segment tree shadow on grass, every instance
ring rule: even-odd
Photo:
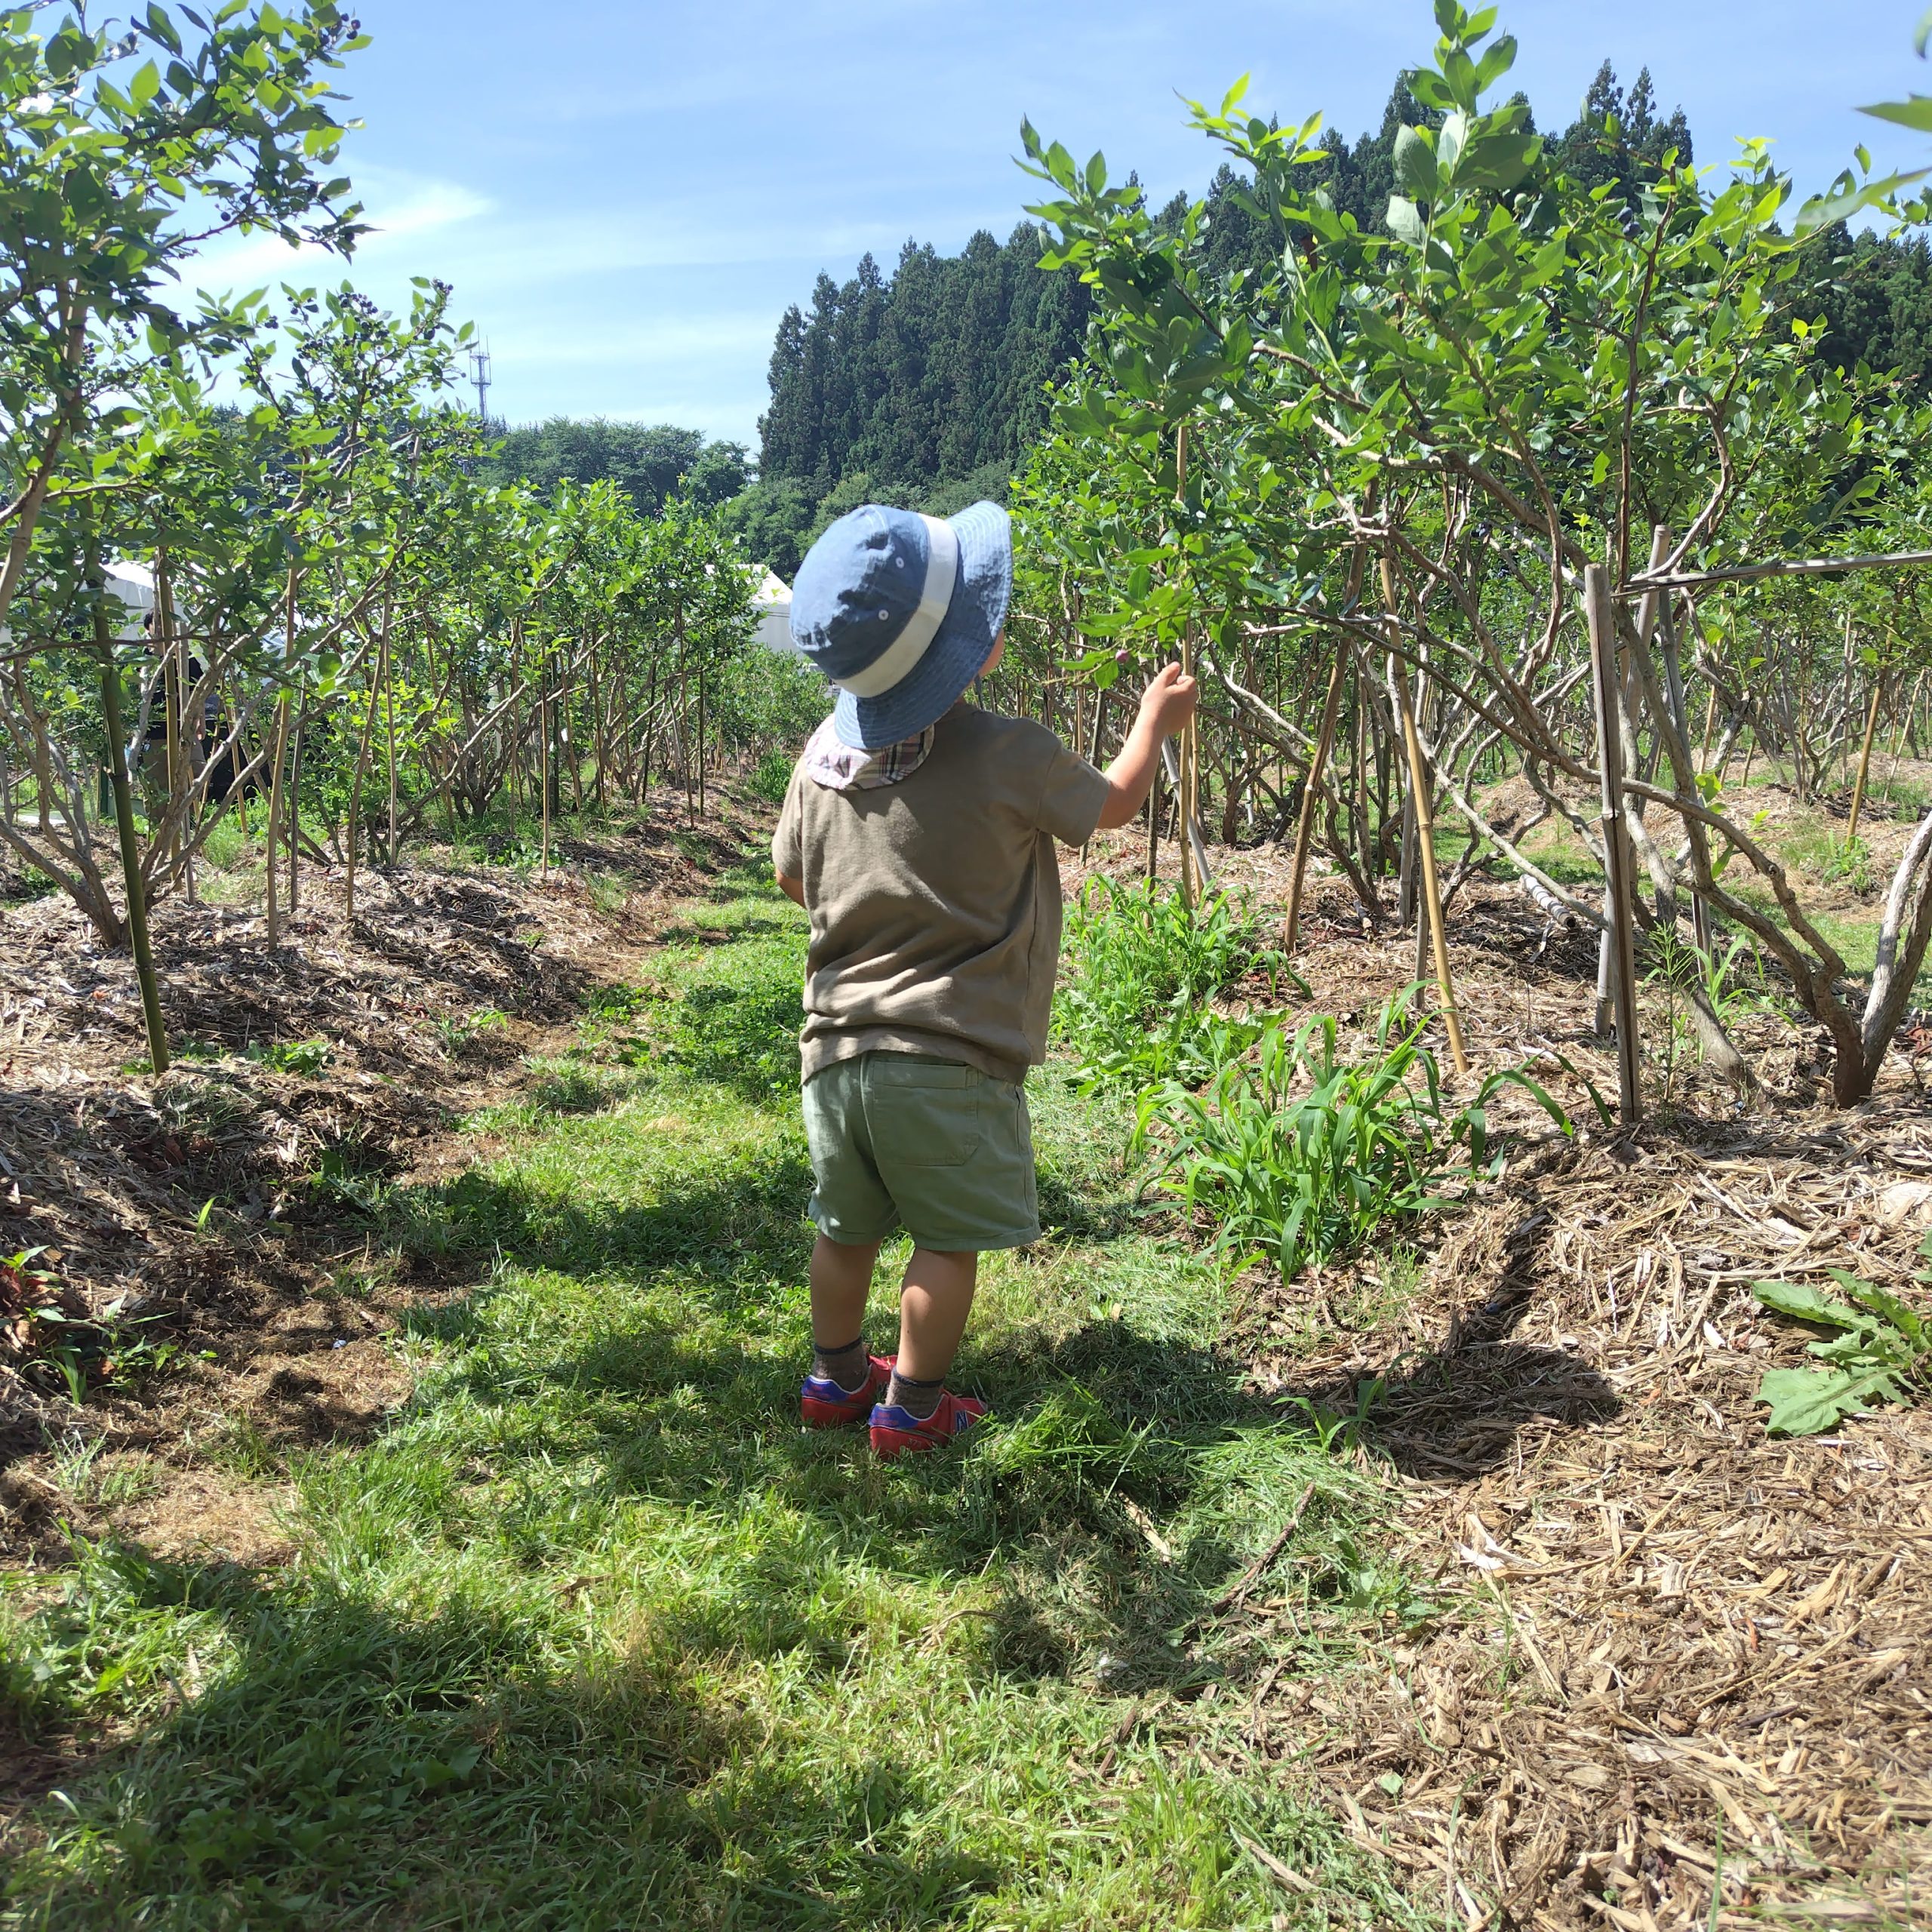
[[[813,1183],[801,1136],[783,1141],[761,1163],[730,1167],[691,1186],[668,1188],[648,1202],[622,1204],[583,1200],[562,1186],[539,1186],[522,1176],[473,1170],[438,1190],[441,1207],[458,1237],[478,1252],[502,1254],[525,1264],[579,1276],[620,1275],[642,1283],[669,1269],[694,1277],[700,1297],[721,1309],[737,1307],[748,1289],[767,1287],[774,1278],[802,1280],[810,1235],[803,1217]]]
[[[711,947],[771,937],[799,936],[802,928],[795,921],[774,915],[734,918],[727,927],[683,920],[660,928],[654,937],[664,945],[694,944]],[[742,896],[735,888],[715,891],[711,897],[721,903]]]
[[[1564,1353],[1509,1340],[1527,1297],[1514,1294],[1466,1321],[1447,1352],[1392,1366],[1367,1403],[1355,1379],[1317,1380],[1281,1399],[1254,1392],[1234,1353],[1146,1331],[1130,1318],[968,1343],[955,1383],[990,1401],[993,1417],[970,1451],[881,1469],[858,1432],[805,1432],[796,1418],[804,1328],[797,1285],[780,1314],[773,1284],[803,1284],[808,1169],[795,1141],[759,1164],[734,1165],[641,1204],[587,1202],[511,1177],[471,1174],[450,1189],[451,1213],[479,1241],[518,1260],[611,1288],[609,1321],[546,1358],[494,1346],[486,1296],[418,1318],[417,1330],[469,1348],[435,1386],[491,1404],[523,1395],[554,1420],[496,1451],[497,1474],[515,1478],[525,1459],[540,1487],[559,1454],[591,1458],[605,1496],[729,1514],[754,1497],[795,1512],[796,1531],[761,1531],[760,1555],[735,1583],[694,1605],[680,1639],[694,1651],[770,1655],[803,1647],[835,1663],[850,1631],[819,1587],[829,1567],[853,1561],[933,1583],[992,1580],[981,1620],[989,1666],[1019,1676],[1067,1676],[1109,1657],[1111,1687],[1198,1684],[1203,1666],[1174,1635],[1204,1616],[1256,1540],[1254,1517],[1282,1518],[1305,1484],[1318,1492],[1297,1543],[1312,1552],[1303,1574],[1311,1591],[1353,1589],[1348,1557],[1329,1549],[1351,1506],[1342,1466],[1321,1446],[1324,1418],[1356,1420],[1359,1439],[1405,1472],[1435,1478],[1497,1466],[1522,1428],[1545,1421],[1584,1426],[1615,1413],[1617,1398],[1595,1373]],[[1270,1473],[1224,1500],[1226,1455],[1245,1438]],[[528,1512],[531,1549],[543,1546],[548,1505],[534,1494]]]
[[[675,1044],[675,1061],[693,1076],[755,1102],[768,1102],[796,1086],[799,1072],[799,1037],[805,1016],[798,983],[789,977],[783,981],[756,981],[743,986],[710,983],[691,987],[680,1002],[678,1017],[683,1037]]]
[[[115,1928],[136,1921],[195,1927],[456,1922],[479,1927],[716,1924],[748,1927],[931,1928],[955,1923],[973,1897],[1016,1875],[921,1830],[941,1798],[884,1740],[860,1756],[785,1748],[764,1727],[654,1632],[561,1662],[572,1614],[540,1597],[512,1607],[455,1593],[429,1615],[405,1619],[328,1583],[270,1588],[243,1572],[161,1561],[125,1545],[93,1552],[47,1634],[109,1608],[122,1625],[192,1607],[202,1614],[189,1655],[208,1659],[208,1684],[75,1780],[45,1824],[85,1854],[66,1857],[20,1835],[5,1897],[36,1922]],[[60,1724],[59,1684],[40,1688],[38,1721]],[[145,1666],[179,1676],[178,1659]]]

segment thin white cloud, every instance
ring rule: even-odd
[[[372,230],[358,243],[355,260],[380,257],[401,243],[412,244],[491,214],[493,202],[460,183],[394,174],[384,171],[363,171],[356,185],[365,207],[364,220]],[[258,235],[232,240],[211,248],[198,259],[192,278],[202,288],[240,288],[313,277],[331,279],[354,274],[353,266],[328,250],[309,245],[292,248],[277,237]]]

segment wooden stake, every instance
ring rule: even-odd
[[[1922,671],[1915,681],[1896,737],[1890,779],[1895,780],[1910,734],[1912,721],[1917,710],[1924,674]]]
[[[266,937],[270,950],[278,944],[280,930],[278,891],[278,853],[285,796],[284,767],[288,747],[291,707],[291,695],[285,688],[277,703],[266,845]],[[288,575],[285,605],[285,676],[291,676],[295,651],[294,614],[297,571],[291,566]]]
[[[158,550],[155,562],[155,602],[152,620],[153,642],[161,659],[166,757],[168,844],[171,874],[179,868],[180,861],[184,765],[181,724],[183,682],[164,592],[166,580],[165,551]],[[192,899],[192,882],[188,897]]]
[[[1185,814],[1177,814],[1177,836],[1182,842],[1184,867],[1191,858],[1195,881],[1201,894],[1210,894],[1215,889],[1214,874],[1205,851],[1204,841],[1198,820]],[[1186,775],[1177,758],[1172,740],[1162,743],[1161,761],[1177,801],[1184,795]]]
[[[1875,671],[1873,687],[1849,815],[1846,841],[1847,849],[1855,840],[1866,789],[1884,682],[1883,669],[1881,666]]]
[[[1192,910],[1200,894],[1195,858],[1197,841],[1198,728],[1196,719],[1191,719],[1181,733],[1177,793],[1181,831],[1181,880],[1183,904]],[[1187,463],[1186,423],[1180,423],[1177,429],[1177,507],[1185,507]],[[1191,626],[1183,626],[1180,641],[1180,663],[1184,675],[1194,675]]]
[[[194,681],[188,675],[189,657],[186,641],[179,634],[174,618],[171,578],[165,549],[158,553],[155,568],[156,618],[172,669],[176,693],[176,709],[171,715],[177,742],[175,752],[171,752],[171,810],[176,803],[174,759],[177,752],[182,759],[180,815],[173,841],[178,852],[183,833],[191,829],[186,795],[191,781],[199,775],[195,761],[201,754],[201,730],[198,718],[192,739],[183,740],[183,734],[188,728],[185,711],[181,709],[193,694]],[[192,908],[198,903],[196,872],[193,851],[189,849],[182,863],[186,902]]]
[[[388,653],[391,610],[387,598],[383,603],[377,671],[368,687],[366,706],[349,795],[346,851],[345,929],[353,929],[361,800],[374,734],[377,694],[380,685]]]
[[[398,829],[398,756],[395,726],[395,707],[393,653],[389,645],[389,635],[386,631],[382,665],[386,712],[386,752],[389,790],[387,836],[386,851],[386,868],[392,875],[399,862]]]
[[[549,869],[552,795],[551,698],[546,669],[546,680],[540,691],[540,786],[542,799],[540,841],[540,878],[546,881]],[[688,761],[687,758],[687,786],[689,783]]]
[[[1146,808],[1148,823],[1146,857],[1146,879],[1150,888],[1158,877],[1160,818],[1163,808],[1161,793],[1163,774],[1161,761],[1157,760],[1149,790]]]
[[[1350,648],[1346,638],[1337,643],[1315,750],[1306,773],[1301,811],[1299,817],[1285,924],[1284,949],[1291,956],[1297,950],[1300,915],[1321,784],[1332,746]]]
[[[1469,1065],[1449,965],[1443,909],[1433,846],[1432,780],[1423,754],[1414,719],[1406,664],[1392,654],[1391,659],[1407,752],[1423,886],[1419,918],[1426,918],[1429,925],[1437,984],[1455,1068],[1459,1073],[1467,1072]]]
[[[1609,957],[1617,1043],[1620,1116],[1626,1128],[1641,1121],[1633,917],[1633,858],[1624,817],[1618,655],[1609,571],[1594,563],[1585,569],[1585,600],[1592,651],[1600,775],[1602,826],[1608,888],[1607,906],[1613,943]]]

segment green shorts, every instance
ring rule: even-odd
[[[803,1088],[803,1106],[815,1186],[809,1213],[822,1233],[833,1241],[858,1247],[881,1241],[902,1225],[918,1245],[940,1252],[981,1251],[1027,1245],[1041,1238],[1031,1128],[1022,1088],[960,1063],[921,1055],[879,1051],[833,1063],[814,1075]]]

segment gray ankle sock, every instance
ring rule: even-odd
[[[894,1369],[885,1399],[888,1405],[902,1407],[918,1420],[928,1419],[937,1411],[944,1391],[943,1379],[924,1382],[903,1377]]]
[[[814,1341],[813,1373],[815,1377],[831,1379],[848,1393],[856,1394],[865,1386],[871,1372],[863,1334],[848,1345],[830,1349]]]

